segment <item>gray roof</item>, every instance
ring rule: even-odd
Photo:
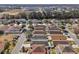
[[[15,21],[26,22],[26,19],[14,19]]]
[[[47,37],[45,36],[35,36],[31,38],[31,41],[48,41]]]
[[[7,19],[0,19],[0,22],[9,20]]]
[[[48,41],[36,41],[32,42],[32,46],[34,44],[45,44],[43,45],[48,46]]]

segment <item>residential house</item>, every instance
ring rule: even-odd
[[[46,32],[44,31],[38,30],[34,30],[32,34],[34,35],[32,36],[45,36],[46,34]]]
[[[46,54],[47,52],[47,50],[44,45],[38,44],[39,45],[34,44],[33,46],[32,44],[32,49],[31,53],[34,54]]]
[[[38,24],[42,24],[42,20],[33,19],[31,20],[33,24],[37,25]]]
[[[66,36],[65,36],[61,34],[53,34],[52,36],[51,34],[51,38],[53,41],[60,40],[66,40],[67,39]]]
[[[53,41],[54,46],[58,45],[59,44],[69,44],[69,42],[66,37],[67,36],[65,36],[62,34],[53,34],[49,36],[48,39]]]
[[[61,45],[57,45],[55,48],[58,54],[76,54],[76,53],[73,48],[69,45],[65,45],[59,44]]]
[[[5,33],[12,34],[20,34],[21,32],[21,27],[17,26],[18,27],[10,26],[5,32]]]
[[[31,39],[32,44],[45,44],[43,45],[48,46],[48,38],[45,36],[33,36]]]

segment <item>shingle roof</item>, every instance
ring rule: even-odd
[[[2,25],[4,26],[0,26],[0,30],[3,30],[4,31],[8,29],[10,27],[6,25]]]
[[[33,27],[41,27],[45,28],[47,26],[43,25],[37,25]]]
[[[60,34],[53,34],[51,37],[52,40],[66,40],[66,37],[64,35]]]
[[[66,40],[60,40],[62,41],[58,40],[60,41],[53,41],[54,46],[55,45],[62,44],[68,44],[70,43]]]
[[[41,27],[34,27],[34,30],[45,30],[45,28]]]
[[[32,34],[45,34],[45,31],[36,30],[32,32],[34,33]]]
[[[44,46],[48,46],[48,41],[33,41],[31,44],[31,45],[36,44],[36,45],[41,44],[46,45]]]
[[[49,31],[50,34],[61,34],[63,33],[59,30],[56,31],[56,30],[52,31]]]
[[[33,36],[31,39],[31,41],[48,41],[48,38],[45,36]]]
[[[37,45],[35,46],[33,46],[32,53],[33,54],[45,54],[46,52],[45,48],[42,44],[41,46]]]
[[[52,26],[48,28],[50,29],[48,30],[60,30],[60,29],[54,26]]]

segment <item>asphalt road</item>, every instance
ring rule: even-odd
[[[26,37],[26,36],[23,32],[18,39],[18,40],[15,47],[12,51],[11,54],[18,54],[21,48],[23,43],[25,42],[23,41],[27,40]]]

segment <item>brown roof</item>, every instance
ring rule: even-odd
[[[36,30],[32,32],[34,33],[32,34],[45,34],[45,31]]]
[[[45,28],[43,27],[34,27],[34,30],[45,30]]]
[[[42,44],[40,45],[48,46],[48,41],[33,41],[32,40],[31,45],[35,45],[33,44],[37,45]]]
[[[53,41],[53,42],[55,46],[59,44],[69,44],[69,41],[65,40],[56,40],[58,41]]]
[[[64,35],[60,34],[53,34],[51,37],[51,38],[53,41],[56,40],[66,40],[66,37]]]
[[[42,45],[35,45],[31,47],[33,47],[32,52],[32,54],[45,54],[46,52],[45,47]]]

